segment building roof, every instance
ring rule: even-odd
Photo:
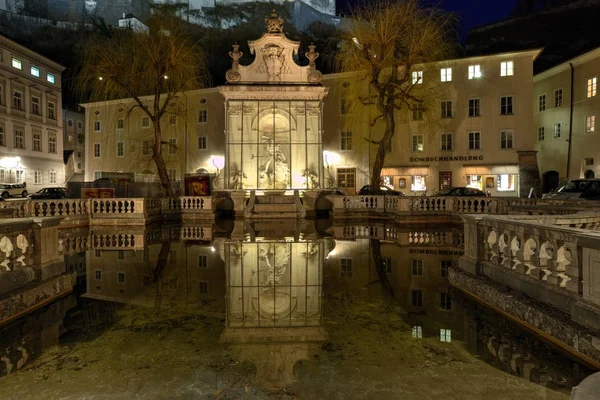
[[[67,68],[57,63],[24,46],[13,40],[4,35],[0,34],[0,45],[6,48],[31,60],[52,70],[61,73]]]
[[[570,69],[571,65],[574,67],[585,63],[600,57],[600,47],[598,47],[566,61],[551,68],[535,75],[534,78],[534,83],[547,78]]]

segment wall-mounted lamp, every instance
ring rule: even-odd
[[[329,165],[328,160],[329,153],[327,149],[325,149],[323,153],[324,159],[325,164],[327,169],[329,169]]]
[[[215,156],[213,153],[210,158],[211,162],[212,165],[216,168],[217,172],[217,174],[219,174],[221,169],[224,167],[224,157],[220,156]]]

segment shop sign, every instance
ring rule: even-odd
[[[413,248],[409,249],[409,253],[414,254],[423,254],[436,255],[457,256],[463,256],[464,252],[463,251],[453,250],[445,250],[423,249],[411,249]]]
[[[185,185],[185,196],[204,196],[211,195],[211,180],[209,175],[187,175],[184,177]]]
[[[451,162],[456,161],[460,162],[469,161],[483,161],[485,156],[481,155],[479,156],[449,156],[427,157],[411,157],[409,161],[412,162]]]
[[[85,199],[92,198],[115,198],[114,188],[81,188],[81,198]]]

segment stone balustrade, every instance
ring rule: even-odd
[[[464,243],[464,234],[461,226],[453,229],[441,230],[419,231],[401,231],[397,226],[372,223],[364,224],[352,224],[333,227],[333,235],[338,238],[358,239],[362,238],[369,239],[375,239],[394,242],[400,245],[462,247]]]

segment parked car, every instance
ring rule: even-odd
[[[26,198],[28,194],[25,183],[20,184],[0,184],[0,196],[5,199],[11,197],[20,196]]]
[[[44,188],[35,193],[30,195],[29,198],[34,200],[45,199],[64,199],[67,194],[67,188],[61,188],[55,187],[57,188]]]
[[[555,191],[543,195],[543,199],[569,200],[586,199],[596,199],[600,198],[600,179],[570,179],[561,184]]]
[[[373,190],[371,189],[371,185],[365,185],[359,190],[358,194],[361,195],[369,195],[367,194],[376,195],[385,195],[400,196],[404,196],[404,193],[395,190],[389,187],[381,184],[378,190]]]
[[[487,193],[481,190],[476,188],[466,187],[455,187],[451,188],[448,188],[441,190],[437,193],[437,196],[458,196],[479,197],[488,197]]]

